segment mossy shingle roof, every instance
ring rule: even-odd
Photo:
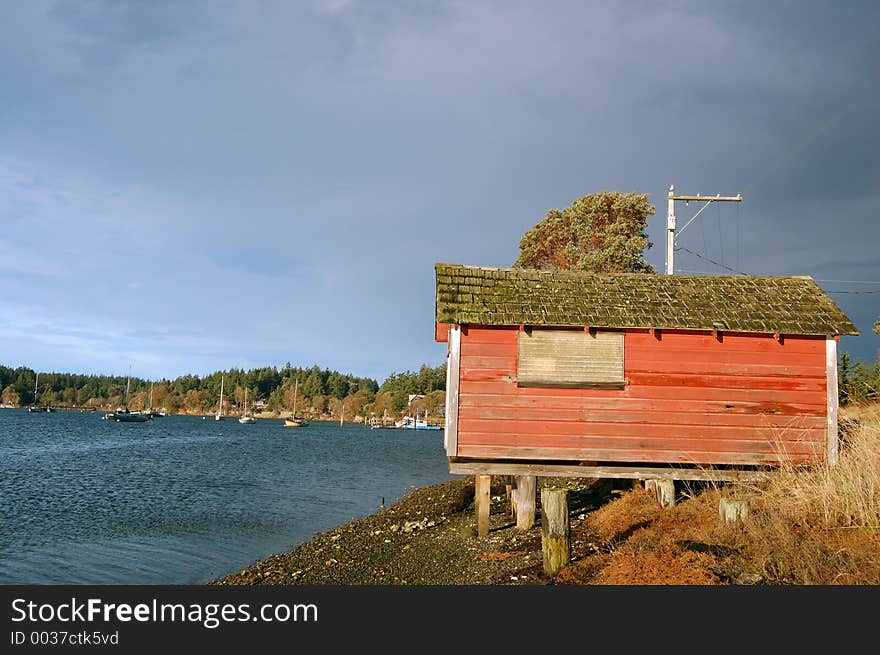
[[[611,274],[476,267],[436,263],[436,321],[441,322],[478,325],[534,325],[711,330],[719,325],[732,332],[820,335],[857,335],[858,331],[854,325],[812,278],[799,276],[731,276],[628,274]]]

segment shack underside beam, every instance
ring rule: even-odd
[[[449,458],[449,470],[450,474],[473,475],[510,475],[514,476],[529,475],[552,477],[633,479],[658,479],[738,482],[751,482],[765,479],[771,471],[752,468],[729,468],[719,469],[708,467],[635,466],[624,464],[583,465],[569,462],[515,462]]]

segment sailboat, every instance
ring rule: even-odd
[[[47,408],[43,408],[38,405],[38,382],[39,374],[37,371],[35,380],[34,403],[28,408],[28,412],[36,412],[51,411]]]
[[[256,419],[254,417],[247,414],[247,394],[248,390],[245,386],[245,393],[244,406],[242,415],[239,419],[239,423],[244,424],[254,423]]]
[[[304,419],[296,416],[296,409],[298,385],[298,377],[295,383],[295,387],[293,409],[293,414],[291,418],[284,419],[284,427],[306,427],[310,424]]]
[[[113,420],[117,422],[145,422],[151,420],[151,415],[141,412],[131,412],[128,408],[128,401],[130,390],[130,367],[127,381],[125,397],[124,403],[124,407],[118,407],[113,412],[109,412],[102,417],[104,420]]]
[[[221,377],[220,401],[217,413],[215,416],[215,420],[218,421],[222,419],[223,397],[223,391],[224,377]]]
[[[153,408],[153,383],[151,383],[149,401],[149,409],[144,412],[144,413],[152,418],[157,417],[162,417],[166,415],[164,411],[157,410]]]

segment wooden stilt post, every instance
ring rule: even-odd
[[[491,482],[491,476],[479,474],[475,476],[475,503],[477,518],[477,532],[478,536],[483,537],[487,536],[489,531],[490,496]]]
[[[675,495],[675,485],[674,480],[668,479],[664,479],[662,480],[654,480],[654,491],[661,507],[666,508],[672,507],[676,504]]]
[[[536,490],[536,476],[532,475],[515,476],[514,502],[516,511],[517,530],[529,530],[534,526],[535,520]]]
[[[730,525],[741,523],[748,517],[750,510],[750,505],[749,500],[743,499],[721,498],[719,501],[719,518],[723,524]]]
[[[671,507],[675,505],[675,491],[674,480],[662,479],[646,479],[644,482],[645,489],[650,492],[654,493],[660,505],[665,508]]]
[[[512,477],[508,476],[508,482],[505,486],[506,496],[506,501],[509,511],[511,517],[515,517],[515,511],[513,498],[513,494]]]
[[[549,575],[556,575],[561,568],[570,562],[570,535],[569,516],[566,489],[550,488],[545,487],[541,491],[541,514],[542,536],[543,570]]]

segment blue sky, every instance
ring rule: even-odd
[[[648,193],[658,212],[649,220],[653,246],[646,258],[662,269],[667,187],[674,182],[679,192],[744,196],[743,204],[709,207],[684,235],[677,254],[678,270],[724,273],[708,259],[746,273],[812,275],[828,290],[864,335],[842,339],[841,349],[872,360],[880,344],[870,325],[880,312],[878,107],[879,11],[873,3],[535,2],[179,1],[36,1],[0,5],[0,363],[51,371],[132,374],[153,379],[230,368],[313,364],[382,380],[390,373],[443,362],[445,345],[433,343],[434,262],[509,266],[517,256],[519,238],[553,207],[565,207],[581,195],[606,189]],[[696,209],[678,206],[679,225]]]

